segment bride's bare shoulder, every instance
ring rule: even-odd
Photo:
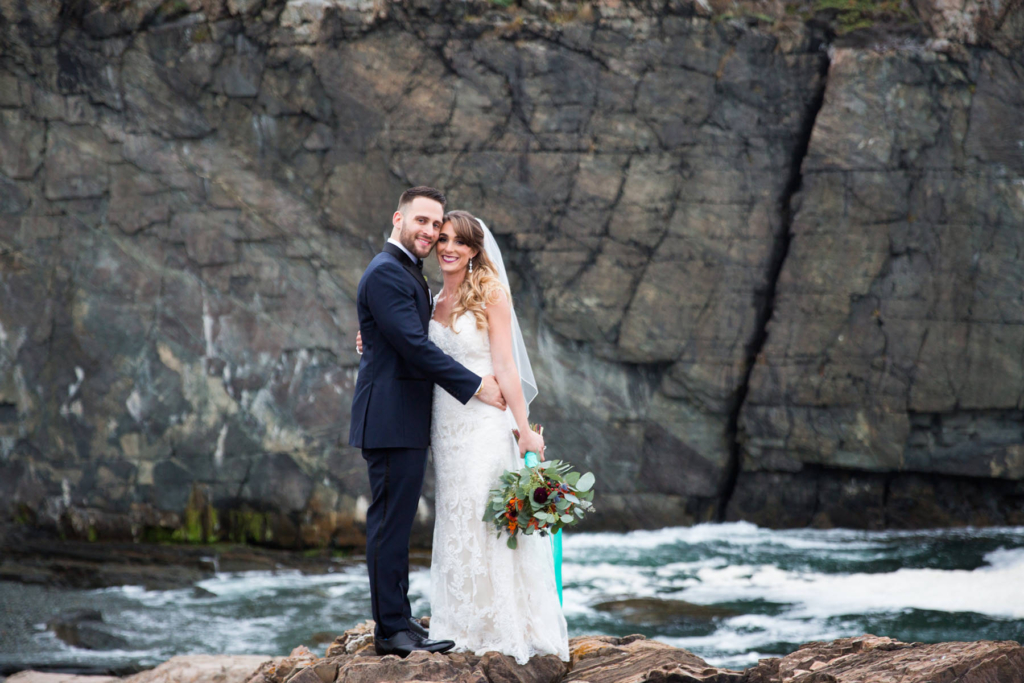
[[[485,293],[485,300],[488,306],[499,305],[510,306],[510,294],[500,282],[494,282]]]
[[[484,299],[485,303],[484,309],[489,322],[495,319],[495,316],[501,316],[503,320],[508,316],[511,306],[511,298],[509,293],[501,283],[495,283],[495,286],[490,287],[485,293]]]

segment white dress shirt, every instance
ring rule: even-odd
[[[393,238],[389,238],[387,241],[392,244],[398,247],[411,259],[414,264],[418,263],[420,259],[413,254],[403,245],[398,241]]]

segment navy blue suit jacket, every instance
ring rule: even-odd
[[[429,446],[433,391],[435,383],[464,404],[472,398],[480,385],[481,378],[445,354],[429,340],[427,331],[431,312],[431,303],[425,279],[406,254],[392,244],[386,244],[383,251],[371,261],[358,284],[357,307],[363,348],[352,406],[349,445],[364,449],[387,448],[425,448]]]

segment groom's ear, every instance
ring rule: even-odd
[[[397,228],[401,226],[403,219],[403,215],[401,211],[396,210],[393,216],[393,228]]]

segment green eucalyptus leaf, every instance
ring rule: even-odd
[[[579,492],[586,492],[591,489],[595,482],[595,477],[591,472],[587,472],[580,477],[575,487]]]
[[[517,548],[517,540],[514,535],[509,537],[506,543],[507,547],[514,550]]]
[[[572,522],[574,521],[574,517],[570,514],[563,514],[560,518],[562,522],[567,524]]]

